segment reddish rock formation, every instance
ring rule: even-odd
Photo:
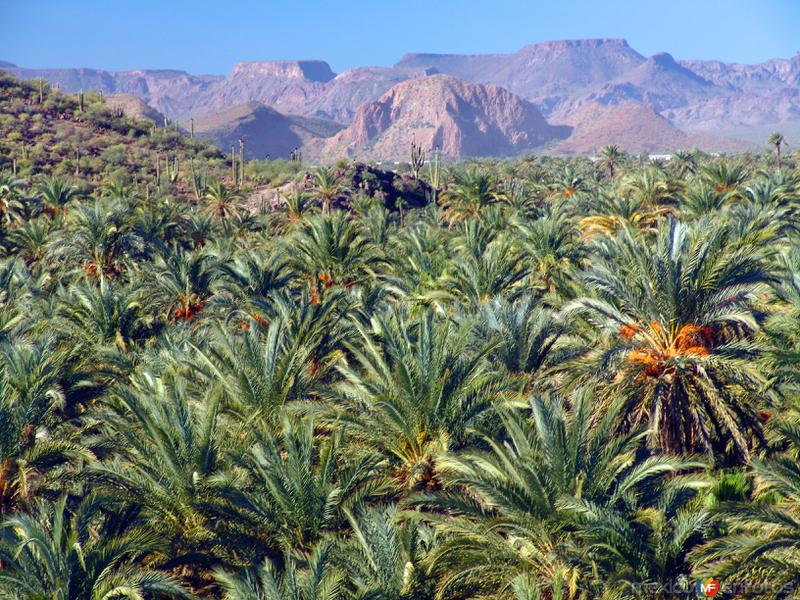
[[[652,152],[668,152],[698,148],[710,151],[739,151],[748,149],[749,145],[741,140],[716,136],[709,134],[688,134],[672,125],[669,121],[655,112],[652,107],[635,103],[622,104],[615,106],[606,106],[595,102],[585,106],[570,117],[566,122],[573,127],[572,135],[556,147],[556,151],[568,153],[594,153],[606,145],[618,145],[629,153]]]
[[[476,156],[503,156],[519,154],[568,135],[569,128],[550,126],[534,105],[497,86],[468,83],[447,75],[434,75],[403,82],[393,87],[378,100],[366,103],[359,108],[351,125],[329,140],[319,143],[311,150],[314,155],[335,157],[343,155],[386,160],[404,160],[408,158],[410,141],[414,139],[426,150],[438,146],[446,157],[457,158]]]

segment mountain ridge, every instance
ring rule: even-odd
[[[512,53],[468,54],[407,53],[391,67],[362,66],[336,73],[325,60],[266,60],[235,63],[228,75],[193,75],[177,69],[135,70],[114,72],[95,69],[29,69],[0,62],[0,69],[25,78],[43,77],[66,91],[91,90],[135,95],[172,120],[183,121],[210,115],[246,102],[259,102],[285,115],[316,117],[351,125],[361,105],[377,100],[395,86],[407,81],[444,74],[477,84],[498,86],[533,104],[552,125],[566,124],[570,117],[588,105],[616,106],[633,103],[651,107],[675,126],[688,132],[713,132],[719,134],[744,130],[763,131],[800,124],[800,54],[749,65],[710,60],[680,60],[663,51],[646,58],[620,37],[548,41],[526,45]]]

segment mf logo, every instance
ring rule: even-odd
[[[713,578],[709,578],[704,580],[702,579],[698,580],[696,589],[699,596],[711,598],[717,595],[720,590],[720,584],[718,579]]]

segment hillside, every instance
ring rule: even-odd
[[[629,153],[652,152],[664,152],[697,148],[709,151],[721,151],[734,152],[748,149],[751,145],[740,140],[705,134],[689,134],[679,129],[648,106],[634,103],[626,103],[608,107],[598,103],[592,103],[584,106],[564,122],[573,128],[570,137],[557,145],[556,150],[567,153],[595,153],[605,145],[617,145]]]
[[[528,45],[513,54],[466,55],[408,54],[395,65],[403,67],[432,67],[441,72],[476,82],[496,84],[540,105],[545,112],[567,97],[579,94],[591,86],[611,80],[644,62],[644,57],[630,47],[624,39],[589,39],[554,41]]]
[[[108,94],[123,93],[137,96],[169,118],[182,121],[248,102],[259,102],[286,114],[322,117],[349,124],[362,103],[377,100],[393,86],[407,80],[440,72],[476,83],[498,85],[535,104],[546,117],[561,121],[590,103],[613,105],[632,102],[652,106],[681,129],[732,132],[751,127],[758,132],[796,123],[800,108],[800,55],[750,66],[711,60],[677,60],[665,51],[646,58],[621,39],[554,40],[525,46],[515,53],[474,55],[409,53],[391,67],[360,66],[337,75],[324,60],[251,61],[235,64],[228,75],[195,75],[176,70],[140,70],[115,72],[95,69],[31,69],[0,62],[0,68],[23,78],[43,78],[69,92],[95,90]]]
[[[140,101],[117,97],[107,99],[93,92],[82,97],[67,95],[45,85],[40,89],[38,82],[24,82],[0,73],[0,169],[26,175],[38,173],[67,175],[79,177],[90,185],[99,184],[103,176],[141,183],[155,183],[157,170],[162,169],[167,158],[185,167],[185,161],[192,157],[207,166],[222,157],[218,151],[201,140],[193,140],[173,129],[156,128],[151,120],[138,118],[131,106],[139,107]],[[177,182],[167,182],[163,176],[160,182],[175,192],[182,191]]]
[[[198,136],[210,140],[224,152],[233,147],[239,152],[239,139],[244,140],[245,159],[288,158],[293,150],[309,143],[312,139],[329,137],[342,129],[341,125],[331,121],[310,117],[286,116],[273,109],[255,102],[251,102],[237,105],[209,115],[195,119],[195,131]]]
[[[119,109],[127,117],[134,120],[147,120],[160,127],[164,125],[165,116],[152,107],[147,104],[137,96],[131,94],[117,93],[106,97],[106,103],[112,110]]]
[[[394,86],[378,100],[366,103],[359,108],[351,125],[328,140],[317,143],[308,151],[317,156],[347,155],[353,157],[369,156],[376,159],[387,160],[407,159],[412,138],[425,149],[439,147],[444,156],[455,158],[475,156],[508,156],[531,150],[568,135],[568,128],[550,126],[534,105],[497,86],[468,83],[447,75],[433,75],[407,81]]]

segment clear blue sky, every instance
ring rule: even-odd
[[[119,70],[139,68],[178,68],[194,73],[228,73],[234,63],[242,60],[316,58],[326,59],[337,72],[357,65],[391,65],[406,51],[470,53],[513,52],[525,44],[546,40],[594,37],[623,37],[643,55],[666,50],[678,58],[707,58],[752,63],[775,57],[788,57],[800,50],[800,0],[357,0],[0,0],[3,28],[0,44],[0,59],[31,67],[92,67]]]

